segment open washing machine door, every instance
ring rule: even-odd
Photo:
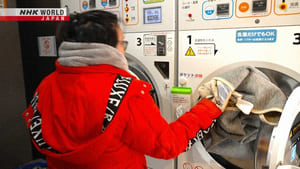
[[[279,122],[275,127],[264,123],[258,119],[256,122],[257,130],[255,133],[255,137],[250,141],[246,143],[241,143],[228,139],[223,141],[217,148],[210,152],[211,138],[209,134],[205,136],[201,143],[199,142],[195,143],[196,148],[192,148],[181,161],[178,168],[189,169],[187,168],[206,169],[272,169],[295,168],[300,169],[300,163],[299,159],[300,155],[300,144],[297,148],[297,145],[300,140],[300,86],[299,78],[294,78],[284,73],[278,71],[277,72],[273,64],[269,67],[264,65],[260,67],[258,63],[255,67],[268,76],[270,80],[282,90],[288,98]]]
[[[297,87],[292,93],[289,97],[287,101],[281,116],[278,126],[274,127],[269,148],[267,160],[267,166],[265,166],[269,169],[300,169],[300,87]]]
[[[255,169],[300,169],[300,86],[293,90],[287,101],[282,113],[279,123],[275,127],[262,123],[257,138],[255,146]],[[219,162],[223,167],[232,169],[237,168],[245,168],[237,166],[240,164],[235,164],[228,161],[224,158],[218,155],[214,154],[210,154],[215,160]],[[252,165],[248,163],[248,167]],[[241,165],[242,161],[239,162]]]
[[[266,75],[267,75],[270,80],[284,92],[288,99],[285,105],[278,124],[276,127],[261,122],[255,126],[259,126],[258,131],[256,135],[256,139],[246,144],[233,143],[229,141],[225,141],[221,146],[225,147],[234,145],[231,152],[229,152],[234,158],[231,156],[223,156],[216,153],[209,153],[223,168],[238,169],[240,168],[245,169],[273,169],[294,168],[300,169],[300,145],[296,146],[300,140],[300,86],[300,82],[285,74],[272,69],[260,67],[256,67]],[[206,145],[205,140],[202,144]]]

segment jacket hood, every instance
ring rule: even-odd
[[[91,43],[73,42],[69,42],[63,41],[59,48],[58,55],[59,55],[58,62],[60,64],[66,66],[76,67],[85,66],[95,65],[106,64],[114,66],[124,70],[128,71],[128,63],[124,55],[114,47],[101,43]]]

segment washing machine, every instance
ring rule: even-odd
[[[142,0],[144,1],[129,0],[61,0],[61,7],[67,7],[69,12],[81,12],[89,10],[107,10],[116,14],[120,21],[120,25],[124,34],[124,40],[129,41],[125,56],[128,60],[130,72],[139,79],[146,81],[152,84],[151,94],[154,100],[160,109],[163,117],[169,122],[174,120],[171,111],[170,90],[175,83],[177,68],[175,65],[176,43],[175,30],[175,15],[176,1],[156,0]],[[153,158],[146,156],[147,164],[149,169],[175,169],[175,160],[162,160]]]
[[[191,149],[181,154],[178,158],[178,169],[219,169],[224,168],[233,169],[237,168],[250,169],[267,169],[300,168],[299,159],[299,108],[300,64],[299,60],[300,52],[300,0],[179,0],[178,5],[178,85],[192,88],[193,92],[192,96],[193,104],[197,103],[198,95],[197,90],[199,86],[209,81],[215,76],[242,66],[251,66],[257,69],[265,75],[285,93],[287,100],[277,125],[269,125],[257,119],[257,131],[251,141],[243,143],[228,139],[212,151],[210,145],[211,135],[207,134],[200,142],[196,142]]]

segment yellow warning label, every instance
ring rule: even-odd
[[[185,55],[186,56],[195,56],[195,54],[192,48],[190,47],[189,47]]]

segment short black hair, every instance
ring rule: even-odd
[[[118,26],[118,19],[116,15],[110,12],[105,11],[101,10],[92,10],[87,12],[79,13],[75,13],[70,15],[70,20],[62,23],[58,25],[57,30],[56,36],[59,46],[62,41],[75,42],[102,43],[107,44],[111,46],[116,47],[118,40],[117,28]]]

